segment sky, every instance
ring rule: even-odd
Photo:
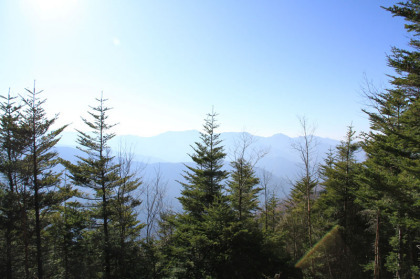
[[[298,117],[304,117],[316,126],[315,135],[342,140],[350,123],[359,132],[369,130],[369,121],[361,110],[367,105],[362,93],[367,79],[379,88],[387,88],[387,74],[394,74],[387,64],[387,56],[393,46],[406,48],[409,38],[402,19],[394,18],[379,5],[389,6],[397,1],[335,0],[306,1],[274,0],[249,1],[245,0],[161,0],[157,1],[123,0],[2,0],[0,6],[0,95],[7,95],[9,87],[12,95],[25,94],[25,88],[32,89],[36,80],[36,90],[43,90],[40,96],[47,99],[44,108],[50,116],[60,113],[57,125],[71,124],[66,130],[85,129],[80,117],[88,117],[89,106],[96,106],[102,92],[108,106],[113,108],[109,113],[109,123],[119,123],[113,130],[119,135],[153,136],[167,131],[200,130],[207,113],[214,109],[218,114],[219,132],[247,131],[255,135],[266,136],[281,133],[294,137],[299,135],[301,130]]]

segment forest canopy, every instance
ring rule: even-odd
[[[385,8],[391,15],[406,19],[405,27],[411,38],[407,49],[393,48],[387,58],[390,67],[396,71],[385,90],[367,87],[365,93],[369,105],[361,108],[369,119],[370,130],[358,133],[350,126],[339,145],[330,150],[320,165],[315,158],[316,143],[313,129],[307,119],[301,118],[301,139],[292,146],[300,158],[302,168],[287,197],[283,198],[270,187],[269,174],[258,175],[257,164],[265,152],[252,152],[252,139],[245,136],[238,140],[233,154],[229,156],[218,131],[220,116],[213,110],[206,115],[199,140],[191,144],[191,165],[186,164],[179,183],[183,189],[179,200],[183,210],[177,212],[164,207],[162,174],[157,171],[153,181],[146,181],[133,162],[133,157],[128,150],[111,150],[109,142],[115,135],[112,111],[102,93],[82,118],[85,128],[78,130],[77,147],[79,151],[75,162],[64,160],[55,148],[68,125],[56,127],[57,115],[50,119],[44,108],[46,102],[36,85],[21,95],[6,94],[0,101],[0,245],[0,278],[303,278],[420,278],[420,103],[419,99],[420,85],[420,1],[413,0]],[[358,151],[366,154],[365,161],[356,160]],[[140,206],[146,211],[140,215]]]

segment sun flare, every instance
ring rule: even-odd
[[[77,5],[78,0],[25,0],[24,5],[35,13],[40,19],[45,20],[54,20],[66,18],[71,14]]]

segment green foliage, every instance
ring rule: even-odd
[[[19,122],[19,114],[22,107],[15,104],[16,97],[10,97],[10,89],[7,97],[1,96],[3,101],[0,105],[1,114],[0,123],[0,171],[2,175],[2,180],[0,184],[0,191],[1,195],[0,202],[0,221],[0,229],[4,234],[4,245],[1,246],[3,251],[6,251],[4,262],[5,277],[9,278],[13,278],[13,269],[17,273],[18,268],[15,263],[15,259],[18,253],[17,248],[17,243],[19,240],[19,233],[18,235],[20,208],[19,209],[21,185],[19,182],[19,174],[21,173],[23,154],[26,145],[23,138],[23,130]]]
[[[44,278],[44,271],[51,267],[45,254],[48,250],[47,241],[44,234],[46,228],[49,224],[47,220],[53,208],[71,196],[69,192],[59,186],[61,173],[54,171],[59,162],[58,155],[54,148],[58,141],[60,133],[67,127],[63,126],[55,130],[50,130],[56,121],[58,116],[48,119],[43,108],[45,100],[40,100],[38,96],[42,91],[36,92],[35,85],[32,91],[27,89],[28,96],[19,98],[23,105],[16,105],[16,97],[11,97],[9,92],[8,96],[4,98],[0,105],[1,114],[0,119],[0,169],[1,177],[0,186],[3,195],[0,200],[0,204],[3,218],[0,229],[4,238],[4,246],[6,253],[4,277],[8,278],[36,276],[40,278]]]
[[[280,224],[281,214],[282,214],[280,210],[280,200],[276,195],[274,191],[273,191],[269,193],[267,197],[267,201],[265,201],[265,206],[261,213],[262,215],[260,221],[264,224],[262,224],[264,232],[270,232],[275,233],[278,228],[279,222]]]
[[[135,273],[138,269],[129,268],[140,258],[140,243],[139,238],[141,229],[145,226],[139,220],[137,210],[141,203],[136,191],[142,183],[136,172],[133,168],[133,156],[125,151],[120,150],[118,157],[118,182],[115,188],[115,197],[110,200],[110,210],[112,214],[111,219],[112,254],[116,265],[114,274],[121,278],[132,278]]]
[[[56,207],[51,213],[48,220],[50,224],[46,231],[46,237],[51,240],[49,246],[53,248],[51,251],[53,263],[50,265],[54,268],[50,272],[57,278],[80,278],[81,274],[89,274],[89,265],[86,256],[92,252],[87,250],[86,241],[87,238],[85,234],[87,232],[90,220],[88,211],[84,210],[82,206],[79,202],[65,202],[64,204]]]
[[[274,275],[278,268],[285,270],[285,255],[279,241],[273,241],[277,237],[272,234],[272,241],[267,241],[257,222],[256,213],[258,206],[258,193],[261,189],[257,187],[259,180],[255,175],[253,165],[243,157],[244,153],[231,163],[233,170],[225,193],[222,181],[228,174],[222,170],[222,160],[225,155],[218,139],[219,135],[213,131],[217,126],[215,122],[215,114],[211,113],[205,121],[204,131],[201,135],[202,143],[196,143],[195,153],[191,156],[197,167],[189,167],[184,177],[188,183],[182,183],[183,187],[182,195],[179,199],[184,208],[184,212],[179,214],[167,216],[161,224],[162,240],[162,261],[168,267],[164,272],[168,278],[262,278],[264,274]],[[278,263],[284,264],[279,268]]]
[[[245,160],[242,156],[235,161],[231,162],[231,165],[233,170],[230,175],[230,179],[227,190],[229,199],[233,210],[234,210],[237,215],[238,220],[240,221],[252,218],[258,208],[258,194],[261,190],[261,188],[258,188],[259,180],[255,175],[254,169],[250,162]]]
[[[32,91],[27,89],[28,97],[22,99],[25,107],[22,117],[22,127],[25,131],[24,136],[24,140],[26,144],[24,155],[23,165],[21,174],[25,184],[33,193],[33,208],[35,216],[36,251],[37,267],[37,274],[38,278],[42,279],[44,275],[44,263],[42,237],[41,233],[46,224],[42,222],[41,215],[46,214],[51,207],[69,198],[65,192],[55,190],[59,184],[61,174],[52,171],[59,163],[58,153],[54,149],[54,147],[60,139],[59,136],[67,125],[51,131],[51,127],[57,121],[57,116],[48,119],[43,108],[45,101],[38,98],[38,96],[42,91],[36,93],[35,84]]]
[[[291,253],[293,261],[297,261],[300,258],[310,249],[314,243],[313,226],[313,218],[314,190],[317,185],[317,181],[310,176],[308,177],[302,177],[300,180],[296,181],[291,191],[290,197],[284,202],[284,209],[285,211],[281,223],[282,230],[286,231],[286,249]]]
[[[223,165],[223,160],[226,156],[221,145],[220,134],[214,133],[218,126],[216,119],[217,114],[213,112],[208,114],[203,127],[204,132],[200,133],[201,142],[196,142],[193,148],[194,152],[190,157],[196,165],[195,167],[186,166],[188,169],[184,175],[186,183],[180,183],[183,186],[182,195],[179,199],[185,211],[194,216],[194,218],[199,218],[204,213],[205,209],[212,205],[214,201],[219,199],[222,195],[223,182],[227,177],[228,173],[222,169]]]
[[[204,131],[200,136],[201,142],[196,142],[193,148],[195,153],[190,156],[195,163],[197,167],[189,167],[184,176],[186,183],[180,183],[183,187],[182,195],[179,199],[185,212],[177,216],[174,224],[176,229],[172,237],[173,241],[171,251],[171,255],[176,258],[172,271],[177,278],[204,278],[214,276],[218,269],[218,263],[222,262],[227,257],[221,253],[227,249],[224,234],[232,215],[222,191],[223,187],[222,182],[227,176],[227,172],[222,170],[225,154],[219,138],[220,134],[214,132],[218,126],[216,122],[216,113],[212,112],[205,120]],[[217,227],[216,231],[213,225]]]
[[[114,223],[113,221],[115,210],[121,210],[126,204],[128,200],[126,194],[118,192],[120,195],[116,197],[116,190],[119,184],[123,185],[121,189],[123,192],[135,188],[137,181],[130,181],[131,177],[129,176],[121,178],[118,173],[120,165],[113,163],[114,158],[110,153],[110,149],[107,142],[114,137],[115,133],[109,133],[109,130],[114,126],[107,123],[109,108],[105,106],[106,99],[96,99],[99,104],[95,107],[91,107],[92,111],[89,114],[93,120],[82,119],[85,124],[92,130],[91,134],[79,131],[78,142],[81,147],[77,147],[87,155],[84,157],[78,157],[77,165],[69,162],[64,162],[70,173],[69,177],[75,185],[88,188],[90,193],[85,193],[85,198],[89,200],[90,214],[96,221],[96,225],[101,227],[100,233],[102,237],[100,247],[102,247],[101,256],[103,263],[96,267],[99,273],[103,273],[106,279],[111,277],[111,264],[113,251],[112,230],[114,226],[126,225],[126,222],[133,222],[133,220],[124,216]],[[120,245],[124,245],[125,239],[120,241]],[[131,217],[130,211],[126,214]],[[121,263],[125,263],[124,258]],[[104,267],[103,271],[101,265]]]
[[[330,228],[337,224],[337,236],[333,239],[337,241],[335,244],[338,250],[332,252],[327,258],[329,269],[331,269],[331,273],[339,272],[345,274],[345,278],[353,278],[362,276],[362,271],[361,266],[366,264],[366,259],[368,254],[364,248],[369,243],[365,231],[367,227],[365,220],[362,213],[363,209],[355,201],[358,188],[357,178],[360,173],[360,163],[357,163],[355,156],[360,147],[360,143],[354,141],[355,132],[350,125],[344,141],[336,147],[336,151],[329,154],[326,159],[324,164],[321,169],[323,191],[316,202],[316,212]]]
[[[363,142],[355,142],[355,131],[350,127],[344,141],[327,155],[319,176],[314,153],[315,139],[305,120],[301,119],[303,137],[293,146],[301,157],[302,170],[288,198],[281,201],[275,192],[268,189],[265,175],[260,182],[255,173],[256,160],[246,152],[249,142],[243,142],[230,165],[232,170],[230,176],[224,168],[225,155],[214,111],[207,115],[199,141],[193,145],[192,166],[186,166],[180,201],[184,212],[163,212],[160,217],[145,218],[148,226],[159,220],[158,237],[151,237],[149,228],[144,240],[141,235],[144,220],[139,220],[138,211],[141,201],[138,195],[142,182],[132,164],[132,158],[127,154],[112,155],[108,143],[116,135],[110,131],[114,125],[108,123],[109,110],[103,98],[88,112],[89,119],[82,118],[89,132],[78,131],[78,148],[84,153],[75,164],[63,162],[69,173],[70,183],[62,183],[62,173],[56,171],[60,160],[54,148],[66,126],[53,130],[58,116],[49,119],[43,108],[45,101],[40,99],[37,90],[28,90],[28,97],[21,97],[22,106],[10,94],[0,102],[0,247],[0,278],[270,278],[279,273],[282,278],[400,278],[420,278],[418,246],[420,242],[420,65],[419,61],[420,1],[412,0],[387,8],[393,15],[405,18],[407,31],[413,34],[408,51],[394,47],[387,61],[396,73],[391,77],[390,88],[380,92],[369,91],[367,95],[372,107],[363,111],[369,116],[371,131],[363,134]],[[362,146],[368,160],[356,163],[355,155]],[[264,189],[264,205],[259,209],[259,192]]]
[[[311,248],[307,245],[308,241],[308,236],[306,228],[307,224],[305,220],[306,213],[304,203],[299,202],[295,202],[294,200],[289,199],[284,202],[284,212],[283,216],[279,225],[281,229],[285,234],[285,247],[288,252],[291,256],[293,262],[297,262],[304,254],[304,253]]]
[[[388,56],[389,65],[395,69],[397,76],[391,76],[391,88],[381,92],[370,92],[368,96],[373,106],[373,110],[364,110],[369,117],[371,125],[371,132],[365,134],[363,147],[368,157],[364,165],[363,174],[360,179],[361,186],[358,195],[358,202],[367,207],[376,209],[381,218],[381,222],[388,222],[393,228],[394,234],[385,234],[380,231],[378,222],[377,238],[386,237],[392,249],[381,248],[377,245],[381,258],[386,258],[386,268],[398,278],[408,278],[415,275],[411,272],[415,266],[416,252],[412,243],[418,240],[420,229],[420,202],[419,167],[420,163],[419,150],[420,146],[419,127],[420,116],[419,106],[420,70],[418,61],[420,43],[417,38],[420,28],[419,13],[420,3],[416,1],[408,1],[386,9],[396,16],[401,16],[409,22],[405,27],[413,36],[410,41],[410,50],[392,48],[392,55]],[[380,262],[376,261],[375,275],[378,275]]]

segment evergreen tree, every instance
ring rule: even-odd
[[[138,266],[136,253],[140,246],[139,239],[140,231],[144,226],[138,219],[137,210],[141,202],[136,191],[142,183],[139,177],[136,177],[137,173],[133,169],[133,154],[126,152],[119,151],[118,158],[118,175],[120,179],[115,188],[115,198],[112,200],[114,229],[115,229],[116,239],[113,245],[115,248],[116,267],[115,272],[119,278],[133,278],[138,270],[132,266],[134,262]]]
[[[183,186],[182,195],[179,199],[185,212],[199,220],[205,212],[206,208],[210,207],[215,201],[221,201],[223,185],[222,182],[227,178],[228,174],[225,170],[222,170],[223,164],[223,160],[226,156],[221,145],[220,134],[214,133],[218,126],[216,119],[217,114],[213,112],[208,114],[203,127],[205,131],[200,133],[201,142],[196,142],[194,147],[192,147],[195,153],[190,156],[196,166],[192,167],[185,165],[188,169],[184,175],[186,183],[182,182],[181,185]]]
[[[354,141],[355,132],[350,125],[345,139],[336,148],[336,152],[328,155],[324,165],[321,168],[322,184],[323,190],[319,198],[316,202],[317,211],[321,211],[328,221],[323,223],[327,223],[330,227],[325,229],[326,233],[335,225],[339,225],[339,230],[340,242],[342,241],[340,256],[336,258],[334,263],[330,262],[330,269],[343,274],[344,278],[353,278],[362,276],[361,264],[365,264],[366,252],[364,248],[367,246],[365,234],[366,227],[365,222],[362,218],[362,208],[355,203],[355,196],[358,189],[357,177],[360,172],[360,165],[356,160],[355,154],[360,148],[360,144]]]
[[[312,247],[309,243],[308,226],[308,212],[307,208],[308,202],[306,196],[306,185],[301,181],[294,185],[291,191],[290,197],[284,201],[284,214],[281,223],[281,229],[286,232],[286,250],[290,253],[292,260],[296,262]],[[314,182],[309,185],[312,188],[316,186]],[[312,195],[311,197],[310,205],[312,211]]]
[[[78,162],[74,165],[67,161],[66,166],[70,173],[70,177],[75,185],[86,188],[86,198],[89,202],[89,206],[98,226],[102,227],[100,244],[103,263],[98,268],[98,273],[103,273],[105,278],[111,278],[111,231],[110,233],[113,210],[112,206],[115,199],[117,185],[122,181],[118,174],[119,166],[113,162],[114,157],[110,153],[110,149],[108,143],[116,134],[108,132],[114,126],[107,122],[108,117],[107,112],[111,109],[105,106],[106,99],[100,98],[96,99],[99,104],[95,107],[91,107],[92,111],[88,113],[92,117],[92,121],[82,118],[83,122],[93,131],[91,133],[83,132],[78,129],[78,139],[79,149],[85,153],[86,157],[78,156]]]
[[[33,192],[33,206],[35,218],[36,251],[37,271],[37,277],[41,279],[44,277],[44,263],[42,238],[41,233],[46,224],[42,224],[41,216],[54,205],[58,204],[69,197],[53,189],[58,189],[61,174],[53,171],[54,167],[59,164],[58,154],[54,149],[54,147],[60,139],[59,136],[66,126],[63,126],[55,130],[51,131],[51,127],[56,121],[58,116],[48,119],[42,106],[46,100],[41,100],[38,96],[42,91],[36,92],[35,83],[33,91],[26,89],[29,93],[27,98],[23,98],[25,109],[22,115],[26,138],[27,146],[24,162],[24,175],[25,183]]]
[[[293,254],[299,258],[313,246],[315,237],[313,231],[313,207],[314,199],[316,195],[315,191],[318,184],[318,167],[315,160],[315,152],[316,140],[314,136],[314,128],[310,126],[305,118],[301,118],[300,122],[302,130],[302,135],[300,139],[292,145],[297,152],[301,160],[302,171],[293,186],[288,203],[287,214],[291,221],[293,234],[294,252]],[[315,276],[315,270],[314,263],[313,260],[309,272],[311,276]],[[302,229],[306,231],[305,235],[301,235]]]
[[[10,96],[10,89],[7,97],[0,96],[4,99],[0,104],[1,115],[0,118],[0,170],[1,176],[0,188],[3,194],[1,199],[0,208],[3,213],[0,218],[2,218],[0,229],[4,231],[4,239],[5,246],[2,251],[5,251],[5,272],[0,272],[4,277],[9,279],[14,277],[13,275],[19,268],[16,262],[18,251],[16,246],[18,234],[19,222],[18,224],[19,216],[21,211],[19,207],[20,197],[20,189],[19,170],[22,166],[22,156],[26,146],[23,136],[23,129],[19,122],[19,118],[21,106],[16,105],[15,98]]]
[[[252,164],[248,161],[242,156],[231,162],[232,171],[231,174],[231,178],[228,184],[227,192],[229,193],[228,195],[232,208],[237,215],[238,220],[242,221],[253,217],[255,213],[258,208],[258,194],[261,190],[261,188],[258,188],[259,180],[255,175],[255,173]]]
[[[193,148],[195,153],[190,156],[196,165],[193,167],[187,166],[188,170],[183,174],[186,182],[180,183],[183,187],[182,195],[179,199],[185,212],[177,216],[175,224],[176,228],[173,236],[172,255],[175,265],[172,271],[176,277],[189,278],[204,278],[208,276],[216,276],[222,263],[223,254],[227,248],[227,239],[224,235],[229,223],[232,219],[233,214],[227,205],[227,200],[223,193],[223,181],[227,176],[227,172],[222,170],[225,154],[221,145],[220,135],[214,132],[218,126],[216,122],[216,113],[212,112],[205,120],[204,132],[200,133],[201,142],[196,142]],[[213,227],[208,224],[214,224],[218,230]]]
[[[72,202],[65,202],[61,205],[56,207],[49,217],[50,226],[46,229],[46,235],[51,240],[49,244],[53,249],[49,257],[53,264],[54,268],[53,273],[55,278],[84,278],[90,274],[89,269],[89,259],[87,255],[92,252],[86,244],[86,234],[89,224],[89,214],[79,202],[74,201]]]
[[[410,41],[410,50],[405,50],[396,48],[392,48],[392,55],[388,56],[389,65],[395,69],[397,76],[391,76],[391,88],[381,92],[369,92],[368,96],[374,106],[372,110],[364,110],[369,116],[371,131],[365,135],[365,139],[363,147],[368,156],[361,181],[361,187],[358,197],[360,203],[371,207],[377,212],[374,273],[375,278],[379,278],[383,269],[381,255],[385,257],[385,266],[388,271],[394,273],[395,278],[408,278],[419,276],[420,272],[417,263],[418,254],[413,243],[419,242],[420,228],[420,203],[420,178],[419,174],[420,159],[418,155],[420,146],[420,112],[419,107],[420,77],[419,57],[420,43],[418,37],[420,29],[420,2],[416,0],[403,2],[386,9],[396,16],[401,16],[407,20],[406,28],[413,36]],[[380,250],[381,236],[386,237],[391,246],[390,250]],[[381,230],[388,222],[394,229],[394,235],[384,235]]]
[[[230,179],[227,184],[227,193],[232,209],[236,212],[238,220],[241,221],[248,219],[254,219],[259,203],[258,196],[263,187],[258,187],[260,180],[255,173],[255,167],[259,160],[263,158],[267,153],[267,151],[261,149],[257,150],[252,146],[255,142],[253,137],[249,134],[244,132],[240,136],[235,142],[235,146],[232,155]],[[264,182],[262,184],[266,186]],[[267,190],[266,187],[263,189]]]
[[[230,208],[234,215],[234,220],[229,225],[228,230],[232,232],[230,247],[228,255],[229,261],[226,261],[225,273],[237,278],[260,277],[263,271],[263,267],[267,264],[262,262],[267,259],[263,253],[263,232],[259,229],[256,214],[258,207],[258,195],[262,188],[258,187],[259,181],[255,174],[254,166],[263,155],[261,152],[256,153],[251,151],[252,138],[247,134],[243,133],[240,140],[237,144],[233,155],[234,159],[231,163],[232,170],[230,174],[230,178],[227,184],[227,197],[229,202]]]
[[[280,208],[280,201],[276,194],[274,190],[268,193],[267,198],[266,205],[264,209],[263,208],[262,213],[264,220],[263,229],[267,232],[274,233],[277,231],[280,220],[281,215]]]
[[[320,201],[326,203],[329,212],[328,213],[333,220],[336,220],[337,224],[344,228],[343,236],[346,244],[350,246],[350,238],[357,230],[358,225],[354,224],[358,217],[357,215],[359,210],[358,206],[354,203],[356,193],[358,186],[356,179],[359,165],[356,161],[355,154],[360,149],[360,144],[354,141],[355,132],[352,127],[349,127],[345,140],[340,143],[336,148],[336,154],[333,160],[329,156],[324,166],[323,164],[321,174],[324,181],[320,184],[324,186]]]
[[[175,248],[175,232],[177,228],[177,214],[169,210],[163,211],[160,215],[158,233],[158,240],[155,246],[146,247],[147,251],[152,250],[153,255],[148,255],[147,259],[156,259],[157,263],[155,262],[148,266],[151,268],[146,271],[147,274],[152,274],[148,277],[155,278],[170,278],[175,272],[174,268],[177,264],[173,257],[176,253]],[[155,248],[154,251],[150,248]]]

